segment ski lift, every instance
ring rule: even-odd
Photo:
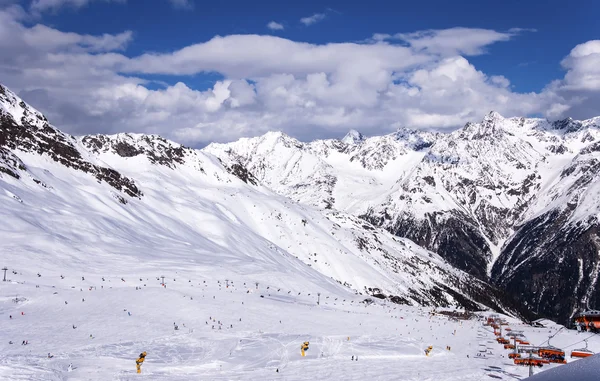
[[[583,358],[588,357],[593,355],[594,353],[588,349],[588,343],[586,339],[585,341],[585,348],[575,349],[571,351],[571,353],[570,357],[573,358]]]
[[[539,356],[553,363],[559,363],[563,364],[567,362],[564,360],[565,353],[561,349],[551,346],[539,348],[538,353]]]
[[[514,360],[514,364],[516,365],[529,366],[536,366],[541,367],[545,364],[549,364],[548,360],[547,360],[540,358],[515,358]]]

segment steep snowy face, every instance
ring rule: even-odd
[[[370,171],[384,171],[389,164],[397,160],[401,160],[406,156],[419,151],[424,151],[436,141],[439,135],[435,133],[406,129],[402,129],[392,134],[365,139],[361,144],[348,147],[346,152],[350,157],[350,162],[358,162],[364,168]]]
[[[359,132],[355,130],[350,130],[346,135],[346,136],[340,141],[345,144],[350,145],[358,144],[364,140],[364,136]]]
[[[294,200],[321,207],[330,208],[334,202],[332,194],[337,178],[334,174],[334,169],[321,158],[329,155],[330,151],[340,149],[346,145],[337,146],[328,142],[312,149],[304,144],[280,132],[271,132],[260,137],[249,139],[242,139],[232,144],[211,144],[202,151],[215,155],[229,165],[239,165],[245,168],[261,182],[273,190]]]
[[[219,157],[240,162],[252,172],[261,173],[266,185],[278,192],[304,203],[335,208],[354,214],[401,237],[407,237],[424,247],[439,254],[453,265],[482,279],[488,279],[497,258],[501,258],[494,270],[494,281],[509,289],[507,283],[498,281],[500,273],[516,266],[526,275],[531,270],[527,265],[508,260],[514,242],[526,243],[523,234],[535,242],[535,234],[523,228],[547,213],[561,211],[569,205],[579,205],[566,217],[551,222],[559,225],[557,232],[571,229],[565,225],[592,221],[596,213],[593,194],[595,159],[590,155],[600,140],[600,118],[578,121],[567,119],[553,122],[534,118],[506,118],[492,111],[477,123],[471,123],[449,134],[420,132],[405,129],[386,136],[355,139],[357,134],[351,134],[342,140],[321,140],[309,143],[277,143],[266,153],[256,149],[250,154],[245,140],[225,145],[212,146],[207,149]],[[558,312],[539,305],[539,312],[556,317]],[[520,248],[523,259],[528,257],[533,249]],[[293,168],[294,186],[288,182],[289,168]],[[575,244],[573,234],[563,237]],[[287,150],[287,156],[277,154],[277,150]],[[527,302],[538,307],[533,297]],[[512,278],[517,285],[521,278],[517,276]],[[304,173],[297,168],[312,168]],[[266,135],[253,141],[265,140]]]
[[[263,172],[258,165],[250,172],[237,161],[225,162],[203,152],[187,148],[156,136],[128,134],[71,137],[54,128],[39,114],[3,87],[0,145],[0,220],[4,222],[0,247],[14,264],[27,258],[43,269],[70,268],[73,264],[86,263],[115,271],[125,264],[129,267],[166,263],[174,268],[196,266],[202,271],[255,279],[269,284],[332,292],[341,295],[369,295],[408,305],[457,306],[476,309],[486,306],[504,310],[501,294],[484,282],[474,281],[466,273],[456,270],[441,258],[406,239],[401,239],[354,216],[335,211],[324,211],[294,202],[261,186],[253,173],[262,179],[269,179],[268,165],[281,164],[274,161],[264,161]],[[329,164],[316,160],[310,148],[282,134],[269,134],[243,146],[243,155],[277,155],[292,163],[294,155],[305,155],[315,164],[312,168],[289,168],[289,182],[297,181],[293,174],[317,173]],[[320,147],[331,155],[347,145],[329,140]]]
[[[138,188],[133,180],[108,167],[92,163],[78,150],[78,141],[75,137],[65,134],[51,126],[43,115],[24,102],[8,89],[0,84],[0,150],[0,171],[18,179],[24,172],[28,172],[27,167],[18,157],[21,152],[35,154],[48,158],[62,165],[94,176],[98,181],[107,183],[115,189],[129,197],[142,197],[143,193]],[[34,178],[35,182],[41,186],[45,186],[43,182]]]
[[[43,128],[48,124],[47,119],[38,111],[26,103],[7,88],[0,84],[0,113],[3,117],[12,119],[16,123],[20,125],[27,125],[38,129]]]
[[[302,143],[280,132],[270,132],[260,137],[240,140],[229,144],[211,144],[202,150],[210,153],[229,163],[238,163],[245,167],[264,184],[279,193],[300,202],[324,208],[333,208],[350,211],[356,214],[366,211],[369,202],[381,196],[393,183],[397,177],[409,172],[414,163],[422,158],[427,148],[433,144],[439,134],[404,129],[392,134],[379,137],[365,138],[358,134],[349,134],[342,140],[319,140],[308,143]]]
[[[530,209],[530,216],[507,243],[492,272],[492,281],[511,292],[522,292],[526,298],[532,302],[529,307],[534,312],[556,317],[563,321],[568,321],[579,309],[597,306],[600,301],[600,290],[597,285],[600,268],[600,141],[586,147],[563,169],[547,191],[541,195]]]
[[[540,186],[541,177],[536,168],[546,159],[531,144],[511,133],[512,122],[504,119],[496,113],[491,113],[480,123],[470,123],[453,133],[439,137],[426,154],[406,178],[400,179],[382,204],[374,206],[363,216],[370,221],[387,229],[397,235],[410,238],[421,245],[437,252],[456,266],[481,278],[485,278],[487,267],[493,260],[492,248],[498,247],[512,232],[513,226]]]

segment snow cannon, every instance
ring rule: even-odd
[[[147,352],[145,351],[141,353],[136,361],[136,369],[137,373],[141,373],[141,366],[144,361],[147,354]]]
[[[425,352],[426,356],[429,356],[429,354],[432,350],[432,348],[434,347],[430,346],[426,349],[425,348]]]
[[[305,350],[306,352],[309,348],[309,343],[310,342],[306,341],[301,345],[301,356],[304,357],[305,355]]]

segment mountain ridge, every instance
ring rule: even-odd
[[[279,146],[265,146],[260,137],[226,144],[211,144],[203,149],[227,161],[237,162],[247,167],[263,183],[277,192],[303,203],[352,213],[401,237],[407,237],[422,246],[439,254],[458,268],[515,292],[522,285],[527,285],[523,278],[536,270],[524,266],[522,275],[513,279],[514,284],[508,285],[503,278],[510,276],[502,271],[509,256],[503,254],[512,239],[527,229],[528,221],[553,210],[561,210],[569,197],[561,197],[566,192],[577,193],[599,177],[594,159],[578,166],[578,157],[590,157],[600,140],[600,117],[579,121],[569,118],[556,121],[523,117],[505,118],[496,112],[490,112],[479,122],[467,123],[464,127],[449,133],[432,133],[405,129],[390,134],[348,143],[333,139]],[[598,223],[594,214],[598,207],[588,202],[588,207],[576,206],[572,214],[592,226]],[[540,310],[535,307],[536,312],[564,320],[574,313],[575,307],[565,307],[558,310],[547,307]],[[590,179],[571,182],[576,190],[561,190],[561,180],[571,172]],[[587,282],[567,286],[570,290],[594,288],[598,278],[594,275]],[[560,226],[554,226],[545,233],[555,236],[566,230],[570,231],[570,217]],[[570,306],[580,305],[575,296],[555,293],[550,302],[562,305],[558,298],[570,299]],[[597,274],[596,260],[589,257],[590,267]],[[532,294],[541,292],[543,285],[532,286]],[[525,256],[536,255],[531,247]],[[281,182],[281,178],[293,178],[291,182]],[[597,297],[587,299],[596,304]],[[533,230],[526,234],[535,235]]]
[[[218,253],[236,266],[226,271],[243,272],[253,263],[261,263],[270,282],[284,282],[304,278],[309,289],[338,287],[366,297],[378,297],[402,304],[440,306],[458,306],[471,309],[491,308],[518,313],[518,309],[504,301],[505,297],[493,287],[484,282],[472,280],[468,274],[455,269],[441,258],[406,239],[397,238],[355,216],[332,210],[322,211],[293,202],[263,186],[245,167],[158,137],[139,134],[93,135],[77,137],[64,134],[3,86],[0,99],[0,168],[4,168],[0,175],[1,220],[10,222],[3,230],[4,248],[13,255],[27,256],[28,250],[41,251],[46,261],[88,260],[91,251],[99,261],[104,256],[103,251],[118,253],[118,261],[129,262],[140,249],[152,261],[168,261],[171,257],[157,257],[145,247],[149,244],[159,252],[168,251],[173,258],[195,258],[189,261],[202,261],[207,252]],[[281,140],[279,134],[270,134],[271,143],[297,145],[292,141]],[[93,242],[81,241],[83,235],[93,236]],[[33,238],[27,243],[22,240],[23,233]],[[111,173],[111,177],[102,177],[98,173]]]

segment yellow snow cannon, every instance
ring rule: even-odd
[[[147,354],[145,350],[144,352],[141,353],[136,361],[136,365],[137,373],[141,373],[141,366],[144,361]]]

